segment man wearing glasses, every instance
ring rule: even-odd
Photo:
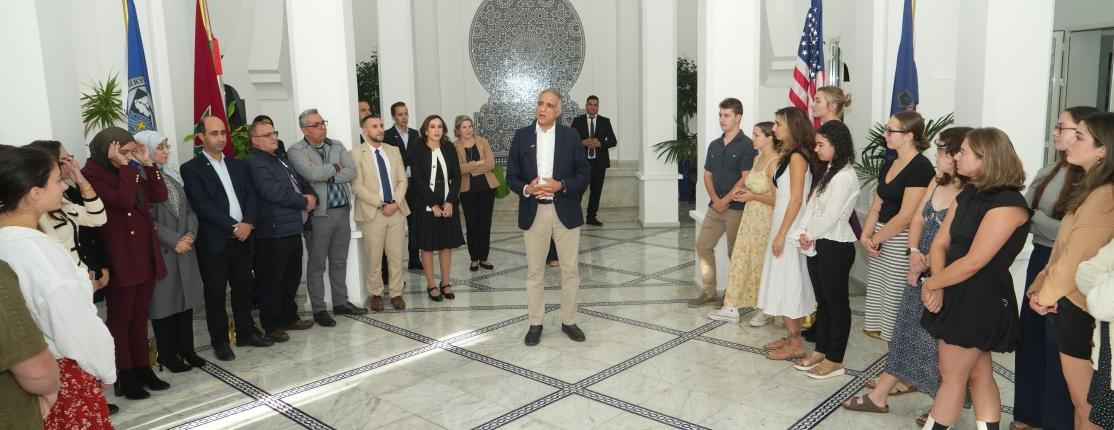
[[[311,183],[313,189],[320,198],[310,217],[310,231],[305,232],[309,253],[307,267],[307,287],[315,322],[326,327],[332,327],[337,324],[326,310],[324,299],[324,274],[327,260],[334,313],[343,314],[364,315],[368,311],[349,302],[347,297],[346,270],[351,229],[349,220],[351,197],[348,184],[356,178],[357,172],[350,154],[340,142],[327,137],[327,123],[315,108],[301,112],[298,119],[304,137],[288,149],[289,160],[297,172]]]
[[[253,122],[248,129],[253,151],[246,159],[257,196],[257,226],[254,232],[256,249],[255,256],[255,272],[261,290],[260,321],[266,338],[276,342],[286,342],[289,338],[285,330],[303,330],[311,328],[314,323],[298,318],[295,297],[302,274],[302,234],[310,212],[314,210],[318,200],[312,185],[294,170],[287,162],[277,155],[278,133],[268,121],[260,119]]]

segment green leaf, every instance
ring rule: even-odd
[[[95,81],[86,85],[88,91],[83,93],[80,99],[82,113],[83,132],[86,137],[91,131],[119,125],[126,124],[126,119],[121,98],[121,89],[118,79],[118,73],[114,73],[105,81]]]

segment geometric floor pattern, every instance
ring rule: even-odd
[[[889,414],[866,414],[841,410],[838,403],[861,392],[864,384],[882,370],[886,344],[862,334],[863,289],[852,289],[853,327],[845,362],[849,374],[819,382],[806,377],[787,362],[766,360],[762,345],[784,335],[777,324],[759,328],[707,320],[709,308],[689,309],[684,303],[696,293],[691,281],[694,269],[693,226],[685,215],[679,228],[641,229],[634,210],[603,210],[601,216],[607,226],[582,228],[579,259],[581,275],[579,323],[588,341],[575,343],[560,333],[557,314],[559,271],[547,269],[547,315],[541,345],[528,348],[521,343],[526,330],[523,240],[512,213],[497,213],[493,228],[491,261],[497,269],[469,273],[466,249],[454,251],[452,275],[458,298],[438,304],[426,299],[420,273],[407,274],[407,310],[337,318],[338,326],[291,333],[290,341],[267,348],[234,348],[238,358],[230,362],[217,362],[207,346],[198,349],[211,364],[184,374],[159,373],[173,388],[138,402],[109,397],[122,411],[112,418],[116,428],[230,429],[640,429],[673,428],[690,429],[916,429],[914,418],[931,407],[931,399],[920,393],[891,398]],[[1013,403],[1013,355],[995,355],[995,369],[1004,404]],[[207,345],[203,319],[194,322],[198,345]],[[970,410],[964,412],[956,428],[974,427]],[[1011,420],[1012,407],[1003,406],[1003,424]]]

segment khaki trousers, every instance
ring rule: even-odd
[[[528,298],[528,320],[530,325],[542,325],[545,313],[544,292],[543,279],[551,237],[555,245],[560,262],[561,278],[561,319],[563,324],[576,324],[577,301],[580,278],[578,266],[578,258],[580,235],[580,228],[568,229],[558,219],[554,204],[539,205],[533,223],[524,233],[528,267],[526,282]]]
[[[390,297],[397,297],[401,295],[403,288],[402,263],[403,241],[406,223],[406,218],[398,210],[390,216],[386,216],[381,213],[374,217],[372,221],[359,223],[362,232],[365,252],[367,259],[365,266],[365,278],[366,288],[369,294],[375,296],[382,296],[384,288],[382,277],[382,258],[385,251],[387,258],[389,283],[388,288]]]
[[[695,246],[698,258],[698,269],[701,275],[705,295],[711,297],[716,296],[716,263],[714,253],[714,249],[720,239],[726,232],[728,257],[732,254],[742,214],[741,210],[727,209],[722,215],[709,207],[706,214],[696,241]]]

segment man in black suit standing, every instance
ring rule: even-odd
[[[224,122],[217,117],[207,116],[201,118],[195,130],[203,145],[201,154],[181,166],[185,192],[191,206],[197,213],[199,224],[196,241],[199,267],[203,285],[207,325],[215,355],[219,360],[228,361],[236,358],[229,345],[227,314],[225,310],[225,288],[230,285],[230,294],[236,333],[236,346],[270,347],[274,342],[255,334],[253,318],[251,314],[252,262],[253,256],[252,243],[249,238],[256,222],[257,201],[247,165],[240,160],[224,156],[223,149],[227,143]]]
[[[599,107],[599,100],[597,96],[591,94],[587,99],[585,106],[586,114],[578,116],[573,120],[572,125],[579,133],[591,170],[591,177],[589,201],[587,208],[587,224],[597,226],[603,225],[597,216],[606,170],[610,165],[609,149],[617,146],[617,141],[611,124],[608,118],[598,115]]]
[[[580,227],[583,223],[583,215],[580,208],[580,195],[590,180],[589,165],[578,135],[574,129],[555,124],[561,112],[561,97],[555,89],[546,89],[539,95],[536,106],[536,124],[516,130],[509,152],[506,178],[509,188],[520,196],[518,222],[519,228],[524,230],[528,268],[526,283],[528,295],[528,321],[530,326],[525,338],[526,345],[533,346],[539,344],[545,312],[543,278],[547,253],[551,239],[555,244],[561,262],[561,310],[562,330],[570,339],[580,342],[585,340],[584,333],[576,326],[577,298],[580,281],[578,262]]]
[[[400,101],[391,105],[391,116],[395,124],[384,132],[384,142],[398,147],[401,152],[408,180],[410,175],[409,162],[410,145],[420,143],[419,131],[408,127],[409,114],[408,109],[404,102]],[[418,255],[416,233],[416,223],[417,217],[416,212],[412,212],[407,218],[408,232],[408,242],[409,256],[408,269],[417,270],[424,270]],[[413,200],[417,195],[413,188],[409,189],[405,197],[409,207],[424,207],[424,204],[416,205]]]

